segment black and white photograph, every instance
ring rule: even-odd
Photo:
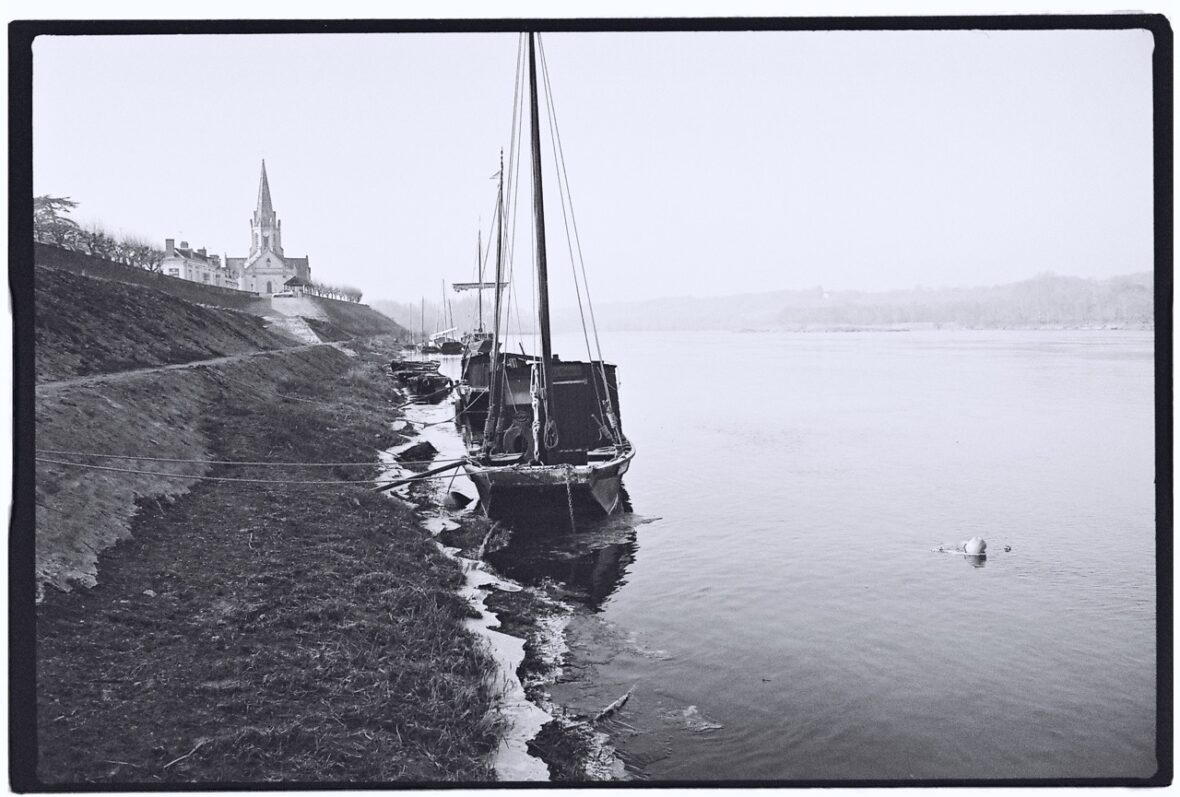
[[[213,789],[660,786],[1168,786],[1172,779],[1172,25],[1157,14],[940,17],[719,17],[217,20],[13,20],[10,24],[10,284],[14,330],[14,484],[10,550],[10,787],[19,792]]]

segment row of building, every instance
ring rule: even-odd
[[[256,208],[250,221],[251,239],[249,254],[245,257],[223,257],[208,253],[205,248],[192,249],[186,240],[177,245],[175,239],[167,238],[161,269],[164,274],[200,283],[270,295],[285,291],[302,292],[302,287],[312,281],[308,257],[288,257],[283,252],[281,223],[273,207],[265,164],[263,159]]]

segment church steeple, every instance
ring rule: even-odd
[[[260,179],[256,209],[251,222],[251,230],[252,234],[250,254],[247,261],[253,261],[266,252],[272,252],[280,258],[284,257],[281,242],[281,224],[273,208],[267,174],[264,160],[262,160]]]
[[[256,215],[269,214],[273,214],[273,209],[264,158],[262,161]]]

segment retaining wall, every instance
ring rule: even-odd
[[[198,283],[147,270],[110,261],[91,255],[35,241],[34,265],[57,268],[88,276],[153,287],[188,301],[256,313],[261,296],[256,293]]]

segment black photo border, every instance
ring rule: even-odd
[[[1173,604],[1172,347],[1173,259],[1173,35],[1168,19],[1160,14],[1106,15],[612,18],[539,19],[189,20],[20,20],[9,22],[9,283],[14,326],[13,403],[13,497],[9,542],[9,785],[15,792],[170,791],[515,788],[707,787],[1084,786],[1165,786],[1173,778]],[[32,123],[33,45],[38,36],[108,36],[214,34],[418,33],[734,31],[900,31],[999,30],[1048,31],[1144,29],[1154,37],[1152,65],[1154,202],[1154,327],[1156,524],[1157,772],[1147,778],[1114,778],[878,780],[708,780],[571,784],[549,783],[342,783],[46,784],[37,779],[34,569],[34,310],[32,205],[33,193]]]

